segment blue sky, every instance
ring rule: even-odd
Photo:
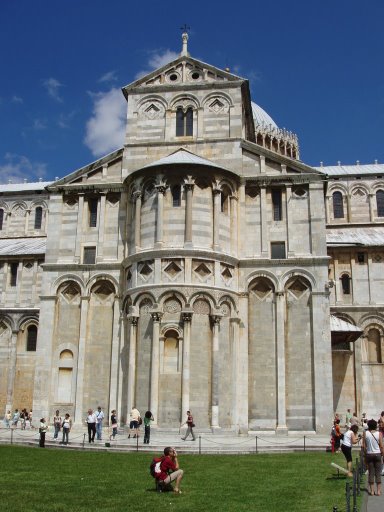
[[[86,0],[0,0],[0,182],[44,179],[49,180],[63,176],[122,145],[125,103],[120,88],[134,80],[140,72],[149,71],[175,57],[181,48],[181,26],[186,22],[190,27],[189,50],[192,56],[221,68],[228,66],[234,72],[250,80],[252,99],[268,112],[278,125],[298,133],[302,160],[311,165],[335,165],[339,159],[343,164],[363,163],[384,162],[384,38],[383,34],[384,4],[383,0],[368,0],[364,3],[353,0],[292,0],[225,2],[195,0],[191,2],[145,2]]]

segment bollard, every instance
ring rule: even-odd
[[[258,438],[256,435],[255,441],[256,445],[255,449],[256,447],[256,454],[258,454]]]
[[[306,450],[306,439],[305,434],[303,439],[304,443],[304,453]]]
[[[356,508],[357,506],[356,502],[357,498],[356,494],[357,492],[357,473],[356,469],[353,469],[353,486],[352,490],[353,504],[353,512],[356,512]]]
[[[201,455],[201,435],[199,435],[199,455]]]
[[[333,512],[338,512],[338,510],[337,506],[334,506],[333,508]]]
[[[139,449],[139,436],[137,433],[136,440],[136,450],[138,453]]]
[[[11,444],[13,444],[13,430],[11,427]]]
[[[85,439],[86,435],[84,432],[83,436],[83,440],[82,444],[83,450],[85,447]]]

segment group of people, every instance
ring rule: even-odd
[[[5,428],[17,428],[19,423],[22,430],[31,428],[33,429],[34,427],[32,423],[32,410],[29,411],[25,408],[20,411],[17,408],[12,414],[9,409],[4,416],[4,420],[3,420]]]
[[[346,431],[341,434],[340,423],[340,419],[337,414],[334,420],[334,424],[332,430],[332,442],[336,453],[340,448],[347,462],[348,476],[353,476],[352,469],[352,447],[362,439],[361,449],[363,454],[365,464],[368,469],[368,491],[370,495],[381,496],[381,478],[383,470],[384,442],[383,444],[384,426],[384,411],[382,411],[378,421],[373,419],[367,420],[364,413],[360,424],[355,412],[352,415],[349,408],[346,415]],[[358,434],[360,425],[363,429],[362,435]]]

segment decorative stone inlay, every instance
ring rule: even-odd
[[[73,208],[77,203],[77,198],[74,196],[70,196],[65,199],[65,205],[70,208]]]
[[[26,264],[25,262],[24,269],[25,267],[28,271],[29,270],[33,268],[33,263],[31,262],[27,262]]]
[[[297,299],[301,297],[308,289],[307,285],[303,281],[303,280],[298,277],[293,282],[289,284],[288,289],[288,291],[292,293]]]
[[[230,270],[227,266],[222,266],[223,270],[222,270],[221,274],[224,280],[224,281],[229,282],[232,278],[233,276]]]
[[[16,216],[17,217],[21,217],[25,215],[26,211],[23,207],[19,205],[20,206],[16,206],[12,211],[12,215]]]
[[[253,292],[256,297],[261,300],[263,300],[267,298],[273,292],[273,288],[271,283],[265,279],[258,279],[254,286],[252,288],[251,292]]]
[[[367,197],[367,196],[364,190],[359,188],[359,189],[354,190],[352,196],[354,201],[360,202],[364,202]]]
[[[4,322],[0,322],[0,336],[4,334],[4,331],[5,333],[8,329],[7,326]]]
[[[172,279],[179,275],[182,270],[182,269],[175,261],[171,261],[164,269],[164,272]]]
[[[71,302],[76,298],[80,296],[80,290],[78,286],[74,283],[73,284],[72,282],[68,284],[62,289],[61,294],[68,302]]]
[[[201,315],[209,315],[210,313],[210,307],[209,303],[205,300],[201,299],[198,299],[194,302],[193,307],[194,313]]]
[[[220,307],[220,311],[223,316],[226,317],[230,316],[230,306],[226,303],[222,303]]]
[[[104,301],[110,297],[114,292],[114,288],[112,284],[110,282],[106,281],[102,281],[100,282],[95,284],[95,285],[92,289],[92,293],[96,295],[99,300]]]
[[[163,308],[164,312],[171,313],[176,313],[181,311],[181,305],[179,301],[175,299],[168,299],[164,304]]]
[[[108,193],[107,196],[107,200],[110,206],[114,207],[115,206],[118,204],[120,198],[120,194],[116,193]]]
[[[381,254],[374,254],[372,257],[372,261],[376,263],[380,263],[381,262],[383,258],[382,258]]]
[[[208,276],[213,273],[211,271],[205,263],[200,263],[196,268],[195,266],[194,272],[199,275],[200,278],[204,279],[208,277]]]
[[[292,190],[292,191],[295,197],[304,198],[308,196],[308,193],[306,189],[302,187],[297,187]]]
[[[151,265],[147,262],[143,262],[140,267],[139,273],[143,278],[147,278],[152,274],[153,270]]]
[[[145,314],[150,314],[151,308],[152,310],[153,305],[152,301],[148,298],[146,298],[142,300],[139,307],[140,313],[140,315]]]

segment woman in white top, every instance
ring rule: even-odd
[[[346,459],[347,463],[348,476],[353,477],[352,468],[352,445],[357,444],[358,440],[357,434],[358,430],[358,425],[352,425],[348,431],[344,435],[342,441],[341,449]]]
[[[376,479],[376,495],[381,496],[381,478],[382,456],[384,454],[383,443],[381,434],[377,430],[377,423],[374,419],[368,420],[368,430],[364,432],[363,443],[363,449],[365,456],[365,460],[369,473],[368,477],[369,489],[369,494],[374,495],[374,483]]]

